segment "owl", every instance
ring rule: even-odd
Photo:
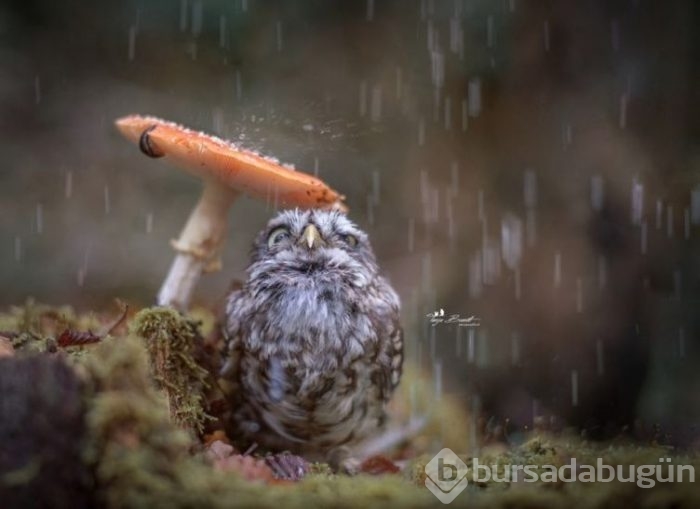
[[[228,435],[240,442],[259,445],[272,452],[288,451],[311,460],[330,461],[340,466],[352,447],[379,432],[386,421],[386,406],[401,377],[403,354],[402,330],[399,323],[400,300],[386,279],[381,276],[367,235],[340,211],[298,210],[281,211],[255,239],[245,285],[227,298],[225,331],[227,349],[221,375],[228,388],[231,413],[226,417]]]

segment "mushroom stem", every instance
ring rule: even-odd
[[[181,310],[187,310],[194,289],[203,272],[219,270],[221,266],[220,255],[226,236],[228,211],[239,193],[212,180],[205,180],[202,194],[199,201],[193,210],[179,238],[171,243],[177,253],[166,278],[158,294],[158,305],[171,307]]]

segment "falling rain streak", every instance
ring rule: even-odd
[[[638,225],[641,223],[643,212],[643,185],[636,180],[634,180],[632,184],[631,199],[631,219],[632,223]]]
[[[40,203],[36,205],[36,230],[37,234],[41,235],[43,233],[44,229],[43,209],[43,205]]]
[[[561,256],[561,252],[557,251],[554,258],[554,287],[558,289],[561,285],[562,271],[561,264],[562,266]]]
[[[128,60],[132,62],[135,58],[135,54],[136,38],[137,33],[136,26],[132,25],[129,29],[128,36]]]

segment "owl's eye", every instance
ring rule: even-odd
[[[341,238],[348,246],[353,248],[357,246],[358,242],[357,238],[355,236],[348,234],[344,235],[342,235]]]
[[[268,237],[267,243],[269,248],[270,248],[284,240],[290,237],[289,230],[285,227],[278,227],[273,230]]]

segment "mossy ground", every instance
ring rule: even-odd
[[[192,322],[171,311],[156,308],[142,311],[129,319],[129,323],[97,344],[70,348],[68,362],[85,382],[84,398],[86,411],[83,460],[94,474],[94,496],[101,506],[110,507],[366,507],[442,507],[441,503],[423,486],[431,433],[441,440],[451,437],[439,423],[446,418],[462,422],[469,417],[455,400],[440,401],[416,446],[404,448],[416,454],[399,474],[345,476],[331,474],[322,465],[300,482],[248,482],[235,472],[216,470],[202,453],[201,441],[196,435],[206,417],[202,394],[207,384],[207,374],[194,362],[190,347],[198,333]],[[695,483],[658,483],[652,488],[639,488],[633,483],[502,483],[472,483],[451,505],[457,507],[550,508],[593,507],[700,507],[700,491]],[[574,437],[531,434],[518,446],[493,445],[481,449],[478,454],[480,464],[563,465],[574,456],[579,464],[594,464],[599,456],[608,465],[658,465],[660,457],[672,457],[675,464],[691,464],[700,469],[699,457],[657,446],[628,443],[596,444]],[[65,327],[98,330],[111,318],[108,314],[77,314],[69,308],[52,308],[30,303],[0,315],[0,331],[10,334],[17,355],[50,355],[52,338]],[[414,385],[413,398],[422,391],[421,377],[409,374],[407,385]],[[404,400],[394,403],[399,414],[409,406]],[[173,403],[187,410],[185,414],[173,414]],[[461,455],[468,466],[472,463],[470,455]],[[11,472],[0,478],[16,481]],[[189,395],[179,393],[188,387]]]

